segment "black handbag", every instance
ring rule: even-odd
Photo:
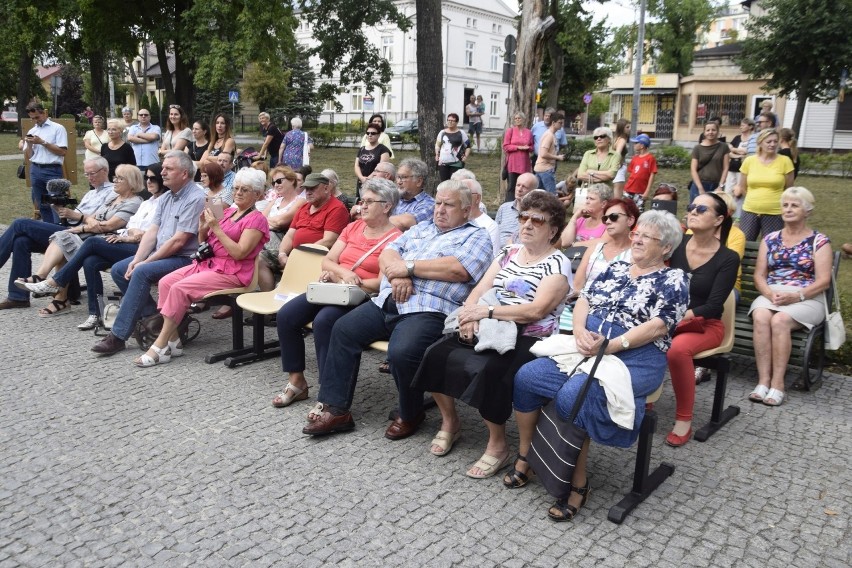
[[[18,179],[26,179],[25,164],[20,164],[17,168],[17,174],[16,174]]]
[[[584,401],[595,374],[609,341],[605,338],[600,348],[588,377],[580,391],[568,420],[563,420],[557,413],[555,398],[541,410],[527,458],[530,468],[534,471],[549,494],[559,499],[567,499],[571,490],[571,481],[579,454],[588,435],[586,431],[575,425],[574,421]],[[577,371],[576,366],[571,376]]]

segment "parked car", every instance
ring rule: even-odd
[[[404,134],[416,136],[418,133],[418,119],[404,119],[399,121],[392,126],[387,128],[385,131],[392,142],[398,142],[402,141],[402,135]]]
[[[4,122],[8,122],[18,124],[18,113],[15,111],[3,111],[0,119]]]

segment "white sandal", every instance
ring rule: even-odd
[[[301,389],[288,382],[282,393],[273,398],[272,405],[273,407],[280,408],[286,407],[294,402],[308,399],[308,385],[303,389]]]
[[[785,392],[773,388],[768,391],[762,402],[766,405],[769,406],[780,406],[783,402],[785,398]],[[768,402],[771,400],[773,402]]]
[[[752,402],[758,403],[763,402],[767,395],[770,391],[767,386],[758,384],[753,391],[749,394],[748,399]]]
[[[183,348],[180,342],[180,339],[173,341],[168,341],[168,347],[170,351],[170,357],[179,357],[183,355]]]
[[[171,357],[169,350],[169,346],[159,348],[152,344],[149,350],[154,352],[154,357],[150,356],[147,352],[135,360],[134,363],[136,366],[145,368],[154,366],[161,363],[166,363],[170,361]]]

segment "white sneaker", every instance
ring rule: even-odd
[[[77,326],[78,330],[85,331],[91,330],[97,327],[101,322],[99,316],[95,314],[91,314],[83,323]]]

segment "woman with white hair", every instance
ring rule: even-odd
[[[266,178],[261,171],[244,168],[236,174],[233,187],[234,207],[226,208],[220,220],[208,206],[202,213],[198,236],[199,242],[206,241],[208,254],[203,254],[201,245],[193,263],[164,276],[159,283],[158,309],[163,316],[163,326],[160,334],[147,352],[134,361],[137,366],[148,367],[171,361],[171,357],[183,355],[178,332],[178,326],[191,304],[213,291],[246,286],[253,279],[255,258],[269,238],[268,222],[261,212],[255,209],[255,203],[264,194]]]
[[[302,131],[302,120],[295,116],[290,122],[291,126],[291,130],[286,133],[280,148],[280,154],[278,163],[286,165],[296,171],[306,164],[305,157],[309,158],[314,145],[306,132]]]
[[[804,187],[790,187],[781,194],[781,208],[784,225],[781,230],[767,234],[760,243],[754,275],[755,288],[761,294],[752,304],[750,311],[754,326],[754,344],[759,383],[749,396],[749,400],[772,406],[779,406],[785,398],[784,380],[791,349],[790,332],[804,327],[810,329],[825,319],[824,292],[830,285],[833,256],[828,237],[808,227],[807,221],[814,207],[814,195]]]
[[[335,170],[329,168],[321,171],[321,175],[325,176],[329,181],[329,185],[333,196],[343,203],[346,207],[350,211],[355,204],[355,200],[341,191],[339,187],[339,177]]]
[[[608,184],[612,183],[621,164],[621,156],[612,147],[613,132],[607,127],[598,127],[593,132],[593,137],[595,148],[586,152],[581,160],[577,176],[580,182],[594,183],[599,182]]]

